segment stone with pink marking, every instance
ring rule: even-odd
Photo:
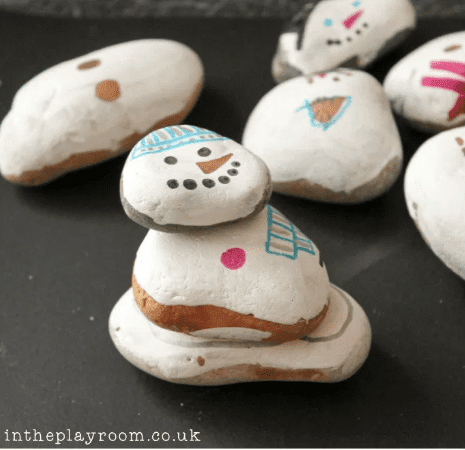
[[[278,47],[272,63],[272,75],[278,83],[300,75],[307,75],[340,67],[363,68],[369,65],[376,59],[402,42],[416,24],[416,17],[414,8],[409,0],[321,0],[306,5],[288,24],[279,38]]]
[[[395,112],[406,119],[412,126],[428,133],[434,133],[465,125],[465,32],[461,31],[444,35],[429,41],[406,56],[390,69],[384,82],[384,88],[387,95]]]

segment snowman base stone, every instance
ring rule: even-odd
[[[324,320],[314,333],[304,338],[273,345],[261,342],[208,339],[186,335],[161,328],[148,320],[137,306],[132,289],[128,290],[117,303],[110,316],[109,327],[111,337],[119,352],[132,364],[149,374],[174,383],[194,385],[220,385],[252,381],[280,380],[293,381],[338,382],[348,378],[358,370],[368,355],[371,339],[371,329],[367,318],[361,307],[344,291],[332,285],[330,293],[329,310]]]

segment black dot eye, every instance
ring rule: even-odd
[[[176,189],[179,185],[178,181],[174,179],[171,179],[167,181],[167,183],[168,187],[172,189]]]
[[[202,182],[203,185],[208,188],[211,188],[215,186],[215,184],[214,180],[210,179],[204,179]]]
[[[197,152],[199,156],[206,157],[210,155],[211,154],[211,150],[209,148],[205,147],[204,147],[200,149],[199,148],[198,152]]]
[[[220,176],[218,179],[219,182],[223,184],[228,184],[230,182],[230,178],[226,176]]]
[[[368,27],[368,23],[364,23],[363,26],[363,27],[367,28]]]
[[[194,180],[190,179],[185,179],[183,183],[184,187],[189,190],[193,190],[196,189],[197,185],[197,184]]]
[[[236,161],[235,161],[230,164],[234,167],[240,167],[240,163]]]
[[[229,169],[231,170],[227,170],[227,173],[232,176],[236,176],[238,173],[239,172],[235,169]]]
[[[168,164],[172,165],[177,163],[177,159],[175,157],[169,156],[164,159],[164,161],[167,165]]]

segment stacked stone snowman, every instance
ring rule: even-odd
[[[121,179],[121,197],[124,209],[130,218],[150,230],[138,250],[133,270],[132,285],[114,307],[109,320],[110,334],[117,348],[126,359],[149,374],[176,383],[214,385],[248,381],[277,380],[340,381],[354,374],[366,359],[371,344],[371,329],[364,311],[349,295],[329,282],[325,264],[315,244],[277,210],[267,204],[271,193],[270,174],[263,161],[236,142],[205,129],[187,125],[162,128],[149,134],[134,147],[125,164]]]

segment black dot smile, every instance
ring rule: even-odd
[[[234,168],[226,170],[229,176],[224,175],[218,177],[218,182],[222,184],[227,184],[231,181],[230,177],[238,176],[239,172],[236,168],[241,166],[240,162],[234,161],[230,163]],[[185,179],[182,183],[185,189],[190,190],[195,190],[198,186],[197,182],[192,179]],[[215,180],[207,178],[204,178],[201,183],[205,188],[210,189],[216,186]],[[171,189],[177,189],[180,185],[177,179],[171,179],[167,181],[167,186]],[[204,147],[197,152],[201,157],[201,152],[205,154],[205,156],[209,156],[211,153],[210,149]],[[164,161],[168,164],[177,164],[177,159],[173,157],[167,157]]]
[[[190,179],[187,179],[183,181],[183,183],[184,187],[189,190],[193,190],[197,188],[197,184],[194,180]]]
[[[202,183],[205,187],[210,188],[214,187],[215,185],[215,181],[211,179],[205,179],[201,181],[203,182]]]

